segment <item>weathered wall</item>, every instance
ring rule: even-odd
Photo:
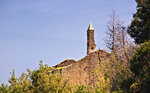
[[[94,52],[94,51],[96,47],[95,41],[94,38],[94,30],[89,30],[88,28],[87,33],[87,54],[91,54],[90,53]]]
[[[96,80],[97,80],[94,74],[94,72],[96,68],[97,67],[98,67],[101,61],[99,61],[103,59],[103,62],[106,58],[107,60],[108,54],[106,51],[101,50],[99,51],[100,50],[96,51],[88,55],[81,59],[76,61],[77,62],[72,62],[72,64],[67,65],[61,69],[61,73],[64,79],[65,78],[69,78],[69,82],[73,84],[85,85],[88,86],[94,84],[95,84]]]

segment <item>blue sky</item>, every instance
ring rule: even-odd
[[[132,19],[132,15],[136,12],[136,5],[135,0],[0,0],[0,59],[0,81],[6,83],[9,77],[11,76],[10,73],[14,68],[17,76],[18,76],[28,68],[32,70],[38,67],[40,60],[43,60],[43,63],[52,66],[57,64],[61,62],[66,59],[73,59],[77,60],[85,56],[86,56],[86,31],[90,23],[92,23],[95,30],[95,40],[98,48],[107,50],[107,49],[103,40],[105,33],[103,33],[107,30],[106,25],[109,19],[108,15],[112,13],[112,10],[115,10],[120,19],[123,20],[125,25],[129,25]]]

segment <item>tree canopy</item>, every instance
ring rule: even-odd
[[[150,41],[148,41],[144,43],[140,45],[141,46],[137,49],[136,50],[134,55],[132,59],[131,60],[131,69],[130,67],[131,71],[135,74],[134,80],[135,78],[135,82],[131,85],[134,85],[130,87],[132,88],[136,88],[132,90],[136,90],[136,92],[145,93],[149,93],[150,91]]]
[[[52,68],[47,66],[47,65],[44,66],[41,61],[39,69],[31,71],[28,69],[27,68],[28,73],[27,74],[23,72],[21,76],[17,77],[15,75],[14,69],[13,71],[10,79],[8,80],[10,84],[9,83],[9,87],[6,83],[6,85],[2,84],[0,86],[0,93],[70,93],[72,92],[72,88],[71,87],[68,83],[68,80],[63,79],[59,73],[60,72],[54,71],[56,72],[52,72]]]
[[[133,19],[130,26],[128,28],[128,32],[133,39],[134,37],[134,39],[137,44],[144,43],[146,41],[150,40],[150,0],[136,0],[137,4],[137,12],[133,15]]]

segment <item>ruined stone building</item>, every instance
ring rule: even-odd
[[[80,59],[76,61],[71,59],[66,60],[55,66],[53,67],[57,70],[60,70],[60,72],[63,77],[63,78],[67,78],[68,79],[69,77],[69,83],[75,84],[84,85],[88,86],[94,84],[96,82],[96,78],[94,77],[94,73],[93,75],[95,69],[100,63],[101,58],[103,58],[105,61],[105,57],[106,59],[108,54],[107,52],[103,50],[99,50],[95,51],[96,46],[94,38],[94,29],[92,25],[93,24],[90,24],[87,30],[87,55],[83,58]]]
[[[90,24],[87,31],[87,55],[93,52],[94,52],[94,51],[96,47],[95,41],[94,38],[94,29],[92,25],[93,24]]]

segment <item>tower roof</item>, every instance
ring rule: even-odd
[[[92,25],[91,23],[88,28],[88,30],[94,30],[93,26]]]

